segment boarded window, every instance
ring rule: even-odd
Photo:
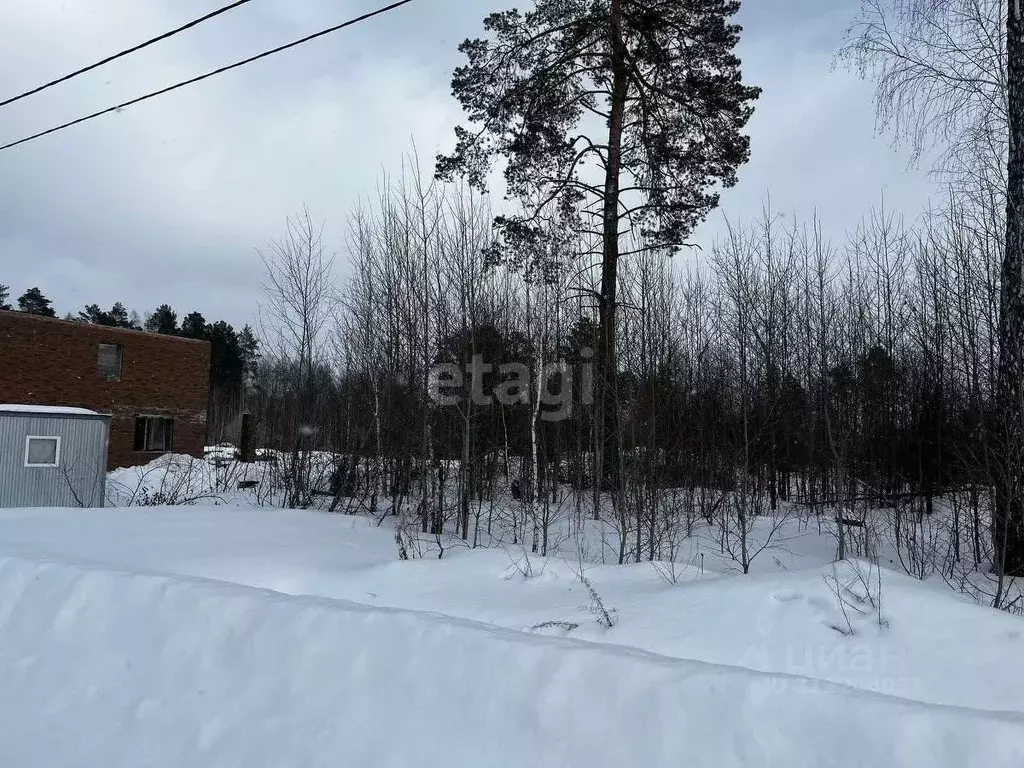
[[[60,438],[53,436],[28,436],[26,440],[25,467],[54,467],[59,466],[60,450]]]
[[[174,420],[170,418],[141,416],[136,418],[134,438],[134,450],[148,452],[170,452],[173,448],[173,434]]]
[[[122,349],[120,345],[114,344],[99,344],[98,353],[98,369],[101,376],[107,380],[116,381],[120,381],[122,370]]]

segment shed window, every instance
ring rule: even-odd
[[[107,380],[116,381],[120,381],[122,370],[122,346],[115,344],[98,344],[98,369],[101,376]]]
[[[59,467],[60,451],[60,438],[55,436],[28,436],[26,440],[25,467]]]
[[[173,450],[173,434],[174,420],[170,418],[141,416],[136,418],[134,440],[134,450],[148,452],[167,452]]]

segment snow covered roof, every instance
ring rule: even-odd
[[[89,416],[97,416],[101,415],[95,411],[82,408],[58,406],[50,406],[19,404],[4,404],[0,403],[0,413],[17,413],[47,415],[66,415]]]

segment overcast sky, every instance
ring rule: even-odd
[[[449,92],[450,71],[459,63],[458,41],[479,33],[485,12],[515,4],[508,0],[419,0],[393,13],[215,79],[0,154],[0,283],[11,285],[14,296],[36,284],[54,300],[61,314],[94,302],[108,307],[117,300],[144,314],[166,301],[182,315],[193,309],[238,325],[251,321],[259,301],[260,262],[254,250],[281,231],[286,218],[307,203],[316,218],[326,220],[328,241],[342,257],[345,218],[358,196],[372,193],[382,168],[394,168],[414,138],[424,159],[447,147],[460,112]],[[833,56],[860,0],[746,0],[740,18],[745,28],[741,50],[745,80],[765,89],[751,124],[752,160],[694,240],[707,245],[721,229],[724,216],[745,220],[757,215],[768,192],[775,207],[807,216],[817,209],[829,234],[838,238],[884,196],[886,205],[912,216],[921,212],[932,190],[923,172],[912,170],[886,137],[876,136],[871,86],[832,65]],[[0,109],[0,144],[307,34],[378,6],[380,0],[259,0],[169,41],[28,100]],[[0,11],[0,100],[208,12],[227,0],[1,0]]]

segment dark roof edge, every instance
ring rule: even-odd
[[[16,321],[27,322],[55,323],[84,328],[99,329],[106,332],[140,335],[150,338],[157,338],[187,343],[211,345],[208,340],[163,334],[142,330],[92,324],[52,317],[54,318],[13,310],[0,310],[0,318],[12,316]]]
[[[0,410],[0,421],[5,417],[17,417],[68,420],[72,419],[85,420],[111,420],[112,415],[100,413],[89,414],[60,412],[6,411]]]

